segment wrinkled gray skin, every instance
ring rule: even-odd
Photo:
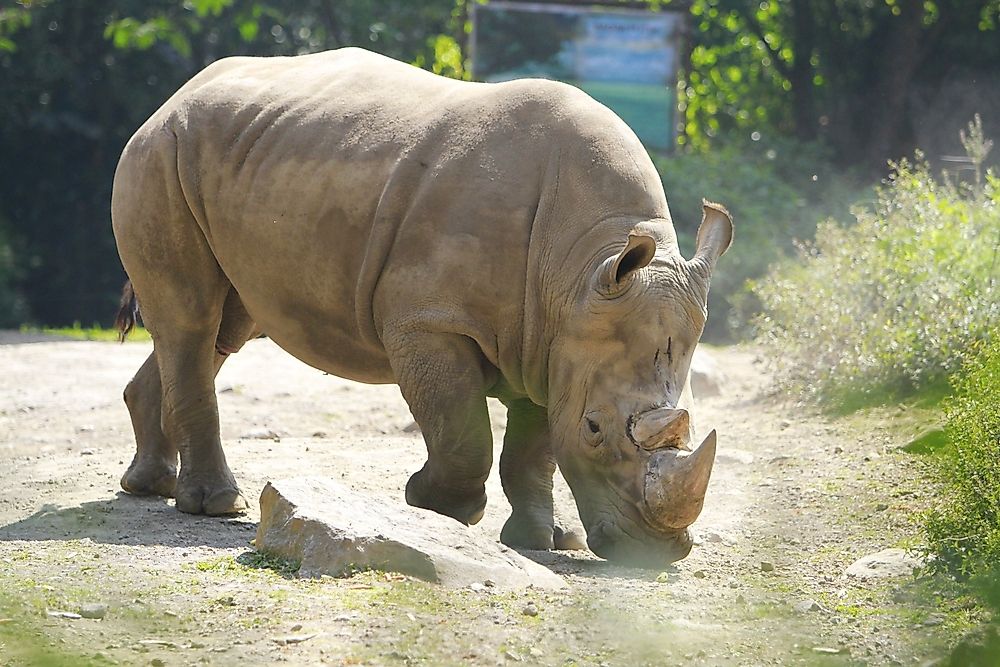
[[[691,454],[688,366],[706,317],[706,301],[712,267],[731,242],[732,224],[724,208],[706,203],[695,259],[681,258],[659,177],[637,138],[614,114],[572,86],[537,79],[489,85],[452,81],[356,48],[293,58],[232,58],[217,62],[192,79],[142,126],[124,149],[115,177],[112,210],[117,245],[154,341],[154,352],[124,391],[137,439],[137,453],[121,484],[129,493],[174,496],[181,511],[217,515],[241,511],[246,505],[221,449],[214,377],[226,357],[261,330],[292,355],[324,371],[366,383],[397,383],[425,437],[429,459],[407,484],[406,501],[474,524],[483,514],[493,449],[485,397],[498,396],[510,410],[500,465],[502,485],[514,509],[500,536],[508,545],[539,549],[577,545],[553,523],[552,478],[557,461],[574,493],[591,548],[600,555],[631,562],[661,563],[683,557],[691,547],[686,528],[699,514],[715,453],[714,434]]]

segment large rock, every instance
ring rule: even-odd
[[[869,554],[857,560],[845,570],[844,576],[862,579],[901,577],[912,576],[915,570],[925,564],[924,560],[899,548],[889,548],[875,553]]]
[[[326,478],[295,478],[267,483],[260,497],[261,518],[256,537],[256,547],[262,552],[300,561],[300,574],[307,576],[340,575],[354,568],[371,568],[397,572],[452,587],[461,587],[490,580],[498,588],[561,588],[566,584],[558,575],[489,538],[476,529],[430,511],[410,507],[399,500],[362,494]]]
[[[698,346],[695,350],[690,367],[690,375],[691,389],[695,398],[702,398],[721,395],[725,381],[725,376],[720,369],[714,357],[702,347]]]

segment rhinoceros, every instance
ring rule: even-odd
[[[700,514],[715,455],[716,432],[694,447],[688,368],[707,316],[706,301],[713,267],[732,241],[732,220],[723,206],[705,202],[693,260],[681,257],[661,181],[640,141],[615,114],[573,86],[539,79],[483,84],[451,80],[361,49],[351,48],[295,57],[233,57],[215,62],[191,79],[142,125],[123,150],[113,182],[112,219],[118,250],[129,279],[119,321],[128,330],[139,312],[153,339],[153,352],[124,390],[138,449],[120,484],[128,493],[173,496],[180,511],[224,516],[247,507],[221,448],[214,378],[224,360],[260,331],[305,364],[362,383],[397,383],[426,442],[427,461],[406,483],[405,501],[473,525],[483,516],[493,448],[486,398],[495,396],[509,409],[499,474],[512,510],[500,537],[510,547],[551,550],[581,542],[554,524],[552,488],[557,464],[575,497],[590,549],[609,560],[662,563],[685,557],[691,547],[688,527]]]

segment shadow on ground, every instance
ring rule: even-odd
[[[587,551],[552,551],[518,550],[522,555],[549,569],[558,574],[565,575],[570,574],[595,579],[610,579],[653,580],[662,572],[674,573],[678,571],[676,567],[668,564],[658,568],[644,568],[628,567],[597,559]]]
[[[78,506],[63,507],[47,504],[30,516],[0,528],[0,541],[41,541],[83,539],[88,538],[95,543],[125,545],[205,546],[220,548],[245,548],[254,535],[257,524],[242,517],[228,518],[195,516],[180,513],[165,499],[158,497],[141,498],[120,492],[115,499],[82,503]]]

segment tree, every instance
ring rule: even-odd
[[[702,149],[726,135],[770,132],[792,136],[804,141],[823,141],[832,147],[841,164],[857,164],[882,173],[888,160],[913,152],[913,92],[919,85],[932,90],[961,68],[996,76],[1000,44],[995,28],[1000,7],[998,0],[785,0],[696,0],[690,9],[696,25],[683,102],[687,124],[683,142]]]
[[[116,161],[127,140],[145,119],[190,76],[215,59],[231,54],[288,55],[356,43],[404,60],[416,60],[445,73],[462,75],[462,59],[454,55],[456,0],[308,0],[301,2],[234,0],[120,0],[116,2],[23,0],[0,11],[0,148],[5,159],[0,160],[0,304],[3,326],[28,319],[47,324],[110,321],[124,279],[110,228],[110,193]],[[11,248],[17,249],[14,263]]]

